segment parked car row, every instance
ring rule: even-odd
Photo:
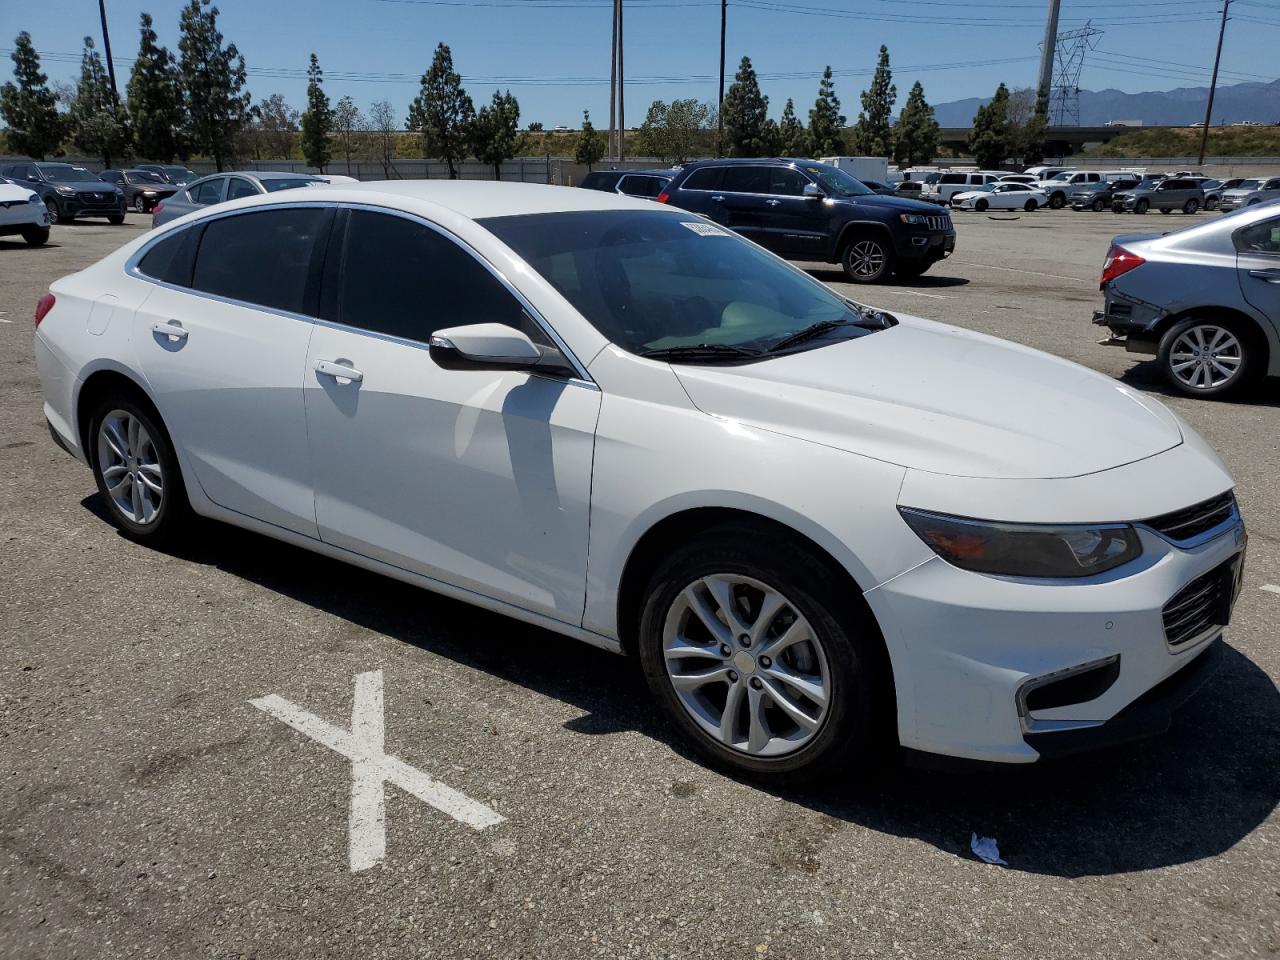
[[[0,176],[0,236],[20,235],[29,246],[40,246],[48,241],[50,233],[48,212],[38,193],[19,182]]]

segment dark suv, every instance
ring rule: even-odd
[[[100,180],[98,176],[84,167],[62,162],[26,162],[9,165],[0,170],[0,174],[15,180],[39,194],[49,212],[50,223],[67,222],[79,217],[106,217],[111,224],[122,224],[125,219],[125,200],[123,192],[113,185]]]
[[[680,170],[658,200],[704,215],[790,260],[840,263],[851,283],[881,282],[893,273],[906,278],[917,277],[954,250],[956,233],[948,213],[929,203],[875,193],[839,168],[809,160],[783,159],[723,159],[690,163]]]

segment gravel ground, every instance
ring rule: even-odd
[[[5,542],[0,557],[0,710],[0,956],[11,957],[956,957],[1236,957],[1280,955],[1280,873],[1277,854],[1280,594],[1261,589],[1280,582],[1280,380],[1238,403],[1169,398],[1148,362],[1096,344],[1097,276],[1109,236],[1136,228],[1120,216],[1047,211],[1012,219],[960,214],[956,256],[913,284],[855,290],[863,301],[1000,335],[1080,362],[1164,398],[1212,441],[1233,471],[1251,533],[1248,575],[1222,669],[1164,738],[1054,767],[965,775],[891,769],[865,783],[781,795],[713,773],[692,760],[654,714],[632,662],[237,530],[208,525],[178,554],[155,553],[122,539],[105,519],[88,472],[56,449],[46,436],[31,349],[30,310],[51,279],[89,264],[146,226],[60,225],[44,250],[0,239],[0,506]],[[273,693],[344,729],[350,724],[354,674],[381,669],[385,682],[386,750],[498,812],[506,821],[476,832],[394,787],[386,792],[386,861],[356,874],[347,866],[351,762],[248,703]],[[969,853],[970,832],[997,838],[1008,867],[984,865]],[[1147,230],[1181,225],[1183,218],[1148,218]],[[836,271],[814,267],[822,278],[844,288]]]

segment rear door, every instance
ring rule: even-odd
[[[768,246],[768,239],[765,235],[769,225],[769,215],[772,211],[771,198],[769,194],[770,168],[763,165],[745,164],[725,167],[719,190],[711,196],[714,210],[718,208],[719,216],[712,214],[713,218],[753,241]]]
[[[164,264],[153,267],[145,257],[138,269],[160,280],[136,314],[134,339],[140,364],[175,441],[183,449],[202,489],[215,503],[230,510],[314,538],[317,534],[302,389],[304,369],[317,301],[318,271],[333,211],[327,207],[292,205],[220,217],[178,233],[199,241],[192,267],[181,275],[157,276]]]
[[[679,207],[718,220],[724,215],[722,207],[723,195],[718,192],[725,168],[716,166],[700,168],[692,171],[674,191],[670,191],[670,202]]]
[[[1237,254],[1237,268],[1242,291],[1248,303],[1267,317],[1276,331],[1280,333],[1280,216],[1274,216],[1253,225],[1239,229],[1232,235]]]

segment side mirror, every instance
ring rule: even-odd
[[[533,368],[542,358],[542,353],[527,335],[515,328],[499,323],[483,323],[437,330],[430,338],[429,349],[432,358],[439,366],[449,369],[525,370]]]
[[[802,191],[802,195],[806,198],[824,198],[825,194],[817,184],[809,182],[804,185]]]

